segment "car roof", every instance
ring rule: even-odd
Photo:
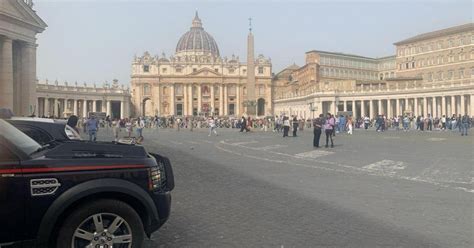
[[[67,121],[65,120],[60,120],[47,118],[31,117],[11,117],[10,120],[25,121],[39,122],[46,123],[55,123],[66,124]]]

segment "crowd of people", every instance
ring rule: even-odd
[[[84,133],[89,134],[90,141],[95,141],[99,128],[111,128],[115,139],[117,141],[121,132],[125,130],[125,137],[132,138],[135,130],[138,143],[143,140],[143,129],[161,129],[170,128],[178,130],[187,129],[191,131],[195,129],[209,128],[209,136],[214,135],[218,135],[218,129],[223,128],[236,129],[242,132],[249,132],[257,130],[265,131],[272,131],[278,133],[283,133],[283,137],[289,137],[290,130],[292,130],[292,136],[297,138],[297,132],[309,128],[314,128],[314,146],[319,148],[319,138],[322,133],[326,134],[326,148],[330,143],[333,147],[333,141],[332,137],[338,133],[345,132],[352,136],[353,129],[374,129],[378,132],[384,132],[390,129],[398,131],[402,130],[406,132],[413,130],[424,131],[459,131],[463,137],[468,134],[468,130],[473,124],[473,118],[466,115],[454,115],[450,117],[442,116],[441,118],[433,117],[429,114],[426,116],[396,116],[389,118],[382,114],[372,118],[366,116],[355,119],[350,116],[341,115],[337,116],[328,113],[325,115],[322,114],[313,119],[309,119],[299,118],[295,115],[289,116],[284,115],[260,118],[254,118],[242,116],[241,118],[227,117],[177,117],[173,116],[167,117],[146,117],[115,119],[108,116],[104,119],[100,119],[92,115],[88,118],[78,119],[77,126],[83,128]]]

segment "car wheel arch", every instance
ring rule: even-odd
[[[136,210],[142,219],[143,225],[148,225],[152,219],[159,220],[159,215],[150,196],[141,188],[137,185],[127,181],[116,179],[96,179],[79,184],[69,189],[63,193],[57,198],[46,212],[41,221],[37,237],[39,245],[49,245],[51,236],[58,230],[63,220],[75,207],[85,203],[89,199],[105,198],[122,200]],[[150,235],[145,226],[144,229],[148,236]]]

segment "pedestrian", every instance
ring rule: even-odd
[[[468,135],[468,131],[470,124],[470,119],[468,115],[466,113],[461,119],[461,124],[460,122],[462,130],[461,132],[461,136],[466,136]]]
[[[333,138],[332,136],[334,132],[335,124],[335,120],[333,116],[329,113],[327,113],[327,114],[324,126],[326,137],[326,144],[325,146],[327,149],[329,140],[330,138],[331,144],[331,148],[333,148],[334,147]]]
[[[97,137],[98,125],[98,120],[96,119],[94,114],[91,114],[89,118],[86,123],[86,125],[87,131],[89,135],[89,141],[97,142],[96,141]]]
[[[249,132],[250,131],[247,126],[247,121],[245,117],[243,116],[242,115],[241,122],[241,127],[240,132],[243,132],[245,130],[247,132]]]
[[[118,140],[120,129],[120,122],[116,117],[112,122],[112,128],[114,137],[114,141],[117,142]]]
[[[285,116],[283,119],[283,137],[288,137],[288,133],[290,128],[290,124],[289,117]]]
[[[209,129],[209,135],[207,136],[211,136],[212,132],[213,133],[217,136],[218,136],[216,124],[214,118],[215,117],[211,117],[211,119],[210,117],[208,121]]]
[[[292,122],[293,130],[293,137],[297,137],[297,132],[299,124],[298,121],[296,114],[293,118]]]
[[[314,135],[313,140],[313,147],[318,148],[319,148],[319,144],[322,128],[324,123],[323,118],[323,114],[320,114],[319,117],[313,120],[313,131]]]
[[[128,135],[128,139],[129,138],[131,137],[132,129],[133,129],[131,119],[127,118],[125,121],[125,128]]]
[[[136,127],[137,125],[138,142],[139,143],[141,143],[142,142],[144,138],[142,134],[143,130],[143,129],[145,126],[145,122],[143,118],[139,117],[137,120]]]
[[[364,119],[364,129],[367,130],[369,126],[370,122],[370,118],[367,116],[365,116]]]
[[[353,134],[352,132],[353,128],[352,117],[349,116],[347,119],[346,126],[348,131],[346,132],[351,135]]]

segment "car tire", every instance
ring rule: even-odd
[[[131,244],[121,244],[121,247],[140,248],[142,247],[145,235],[143,225],[140,217],[132,207],[121,201],[109,199],[103,199],[101,200],[95,200],[94,202],[81,205],[72,212],[65,220],[58,232],[56,244],[56,248],[83,248],[81,244],[77,244],[77,242],[88,242],[89,237],[93,230],[89,230],[87,239],[78,239],[77,233],[78,230],[82,231],[84,226],[88,224],[88,221],[93,221],[93,223],[100,218],[99,225],[103,226],[104,232],[116,222],[111,220],[120,219],[120,228],[117,224],[117,230],[115,234],[119,231],[127,235],[131,234]],[[102,233],[102,236],[109,237],[113,240],[121,235],[116,236]],[[88,226],[94,228],[98,226],[90,224]],[[104,238],[94,236],[93,239]],[[98,242],[102,240],[96,241],[95,240],[91,242]],[[125,232],[128,228],[129,232]]]

